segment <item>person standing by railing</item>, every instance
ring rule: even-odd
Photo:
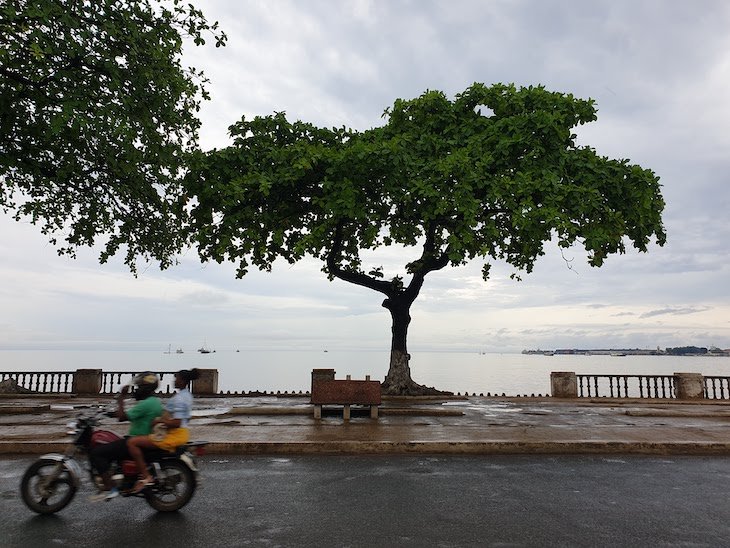
[[[197,369],[178,371],[175,375],[175,387],[178,391],[168,402],[162,415],[153,421],[153,434],[137,436],[127,439],[127,448],[131,457],[135,460],[140,478],[133,488],[134,493],[140,492],[147,486],[153,483],[153,479],[150,475],[144,457],[143,450],[156,448],[168,451],[173,451],[178,447],[185,444],[189,439],[188,423],[191,417],[193,401],[193,396],[189,389],[190,382],[200,377]]]

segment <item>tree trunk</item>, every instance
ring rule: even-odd
[[[389,371],[382,385],[382,393],[388,395],[439,395],[450,394],[417,383],[412,380],[409,364],[410,356],[407,350],[407,333],[411,318],[409,312],[411,303],[403,299],[386,299],[382,305],[390,311],[392,320],[392,339]]]
[[[411,318],[409,312],[412,304],[418,295],[423,284],[425,275],[432,271],[444,268],[449,262],[447,252],[439,250],[435,243],[439,226],[434,222],[429,224],[423,253],[420,259],[412,263],[413,269],[413,277],[408,287],[404,288],[401,279],[397,277],[389,281],[383,280],[351,268],[343,268],[340,263],[342,259],[343,235],[346,224],[344,219],[340,219],[335,229],[331,250],[327,256],[327,270],[329,275],[360,286],[377,291],[387,296],[381,305],[390,311],[392,320],[392,339],[389,371],[381,387],[382,393],[388,395],[450,395],[454,393],[441,391],[415,383],[411,377],[409,364],[410,356],[407,350],[407,333]]]

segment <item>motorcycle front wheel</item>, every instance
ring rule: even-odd
[[[69,471],[62,462],[54,460],[47,460],[41,459],[32,464],[26,471],[21,481],[21,493],[23,501],[32,510],[40,514],[52,514],[61,510],[66,507],[75,495],[77,487]]]
[[[196,485],[195,478],[192,471],[182,462],[176,460],[160,461],[161,473],[157,476],[155,484],[148,488],[145,492],[146,500],[151,507],[160,512],[170,512],[178,510],[187,504],[193,496]]]

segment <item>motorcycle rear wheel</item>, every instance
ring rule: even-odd
[[[196,483],[193,473],[184,463],[176,460],[160,461],[161,472],[157,478],[155,484],[145,491],[146,500],[151,507],[160,512],[170,512],[177,511],[188,503],[194,494]]]
[[[31,465],[26,471],[21,481],[21,495],[24,502],[30,509],[40,514],[52,514],[61,510],[67,506],[75,495],[77,488],[73,478],[60,461],[40,459]],[[60,473],[57,467],[61,467]]]

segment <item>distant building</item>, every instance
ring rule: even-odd
[[[656,355],[683,356],[723,356],[730,357],[730,349],[724,349],[714,346],[708,348],[692,346],[685,346],[683,347],[668,348],[664,351],[658,347],[655,349],[623,349],[619,348],[599,349],[569,349],[543,350],[539,349],[535,350],[523,350],[522,354],[533,355],[599,355],[622,356],[652,356]]]

